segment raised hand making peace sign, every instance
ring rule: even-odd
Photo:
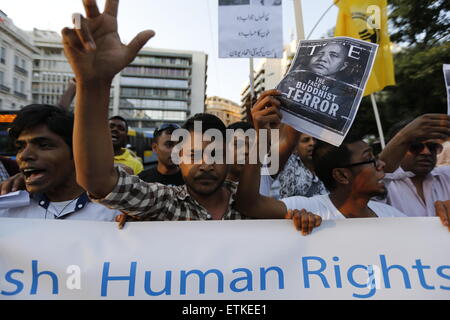
[[[100,13],[95,0],[83,0],[86,14],[86,18],[77,13],[73,15],[75,29],[65,28],[62,31],[64,50],[78,81],[88,82],[92,80],[110,82],[114,76],[129,64],[136,56],[139,51],[155,33],[151,29],[141,32],[127,45],[123,45],[118,34],[117,16],[119,0],[106,0],[104,12]]]

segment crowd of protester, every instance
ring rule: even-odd
[[[0,209],[0,217],[119,221],[121,228],[128,219],[135,221],[259,219],[292,219],[296,228],[307,235],[324,220],[355,218],[439,216],[443,224],[450,229],[450,171],[449,156],[450,116],[443,114],[427,114],[400,122],[390,131],[388,145],[377,156],[363,137],[351,131],[339,148],[323,142],[281,123],[279,92],[270,90],[263,93],[251,110],[252,123],[239,122],[226,127],[218,117],[207,113],[195,114],[180,127],[189,133],[183,143],[188,146],[181,151],[181,163],[175,163],[172,152],[177,143],[170,138],[179,125],[167,124],[155,129],[152,149],[158,156],[157,166],[146,170],[132,151],[126,148],[128,124],[121,116],[108,116],[109,94],[113,77],[131,62],[155,32],[149,30],[142,32],[127,46],[121,44],[117,31],[117,1],[106,1],[105,12],[101,14],[94,2],[85,2],[86,18],[81,17],[80,29],[62,29],[64,51],[75,74],[76,98],[74,116],[66,107],[35,104],[22,108],[8,132],[17,149],[17,163],[5,158],[0,159],[1,195],[18,190],[26,190],[31,200],[27,206]],[[226,129],[256,132],[256,141],[246,140],[241,146],[234,140],[227,146],[225,138],[222,150],[224,155],[234,147],[234,163],[208,162],[203,156],[213,139],[205,139],[199,143],[195,142],[196,123],[200,123],[203,137],[212,138],[210,128],[226,137]],[[265,162],[250,163],[249,155],[259,152],[261,133],[266,129],[279,131],[279,171],[268,175]],[[276,178],[280,184],[280,200],[270,196],[270,189]],[[192,161],[198,153],[202,155],[202,162]],[[240,164],[236,157],[241,153],[246,161]]]

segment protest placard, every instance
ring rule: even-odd
[[[219,58],[281,58],[283,53],[282,14],[282,0],[219,0]]]
[[[128,223],[123,230],[118,230],[115,223],[88,221],[68,221],[1,218],[0,225],[0,299],[145,299],[186,300],[215,299],[249,300],[323,299],[448,299],[450,295],[450,234],[436,216],[416,218],[372,218],[325,221],[308,236],[302,236],[289,220],[201,221],[177,222],[144,222]]]
[[[334,145],[339,146],[342,142],[355,119],[366,83],[371,71],[378,46],[372,43],[345,37],[338,37],[330,39],[301,41],[294,59],[288,72],[276,88],[282,92],[281,100],[282,104],[281,109],[284,122],[303,132]]]

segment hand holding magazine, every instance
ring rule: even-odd
[[[276,88],[283,93],[280,99],[282,103],[281,109],[284,122],[300,131],[337,146],[341,144],[355,119],[365,86],[370,74],[375,58],[378,45],[364,41],[346,37],[338,37],[329,39],[301,41],[294,59],[288,72]]]

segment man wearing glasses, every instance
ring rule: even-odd
[[[165,123],[155,130],[152,145],[152,151],[157,154],[157,165],[140,173],[139,177],[146,182],[158,182],[167,185],[179,186],[185,184],[181,174],[180,169],[177,165],[173,163],[171,156],[172,150],[176,143],[175,141],[171,141],[171,136],[174,130],[181,128],[178,124],[170,123]]]
[[[304,209],[320,216],[325,220],[330,220],[350,218],[375,217],[404,217],[405,215],[393,207],[379,202],[371,201],[372,197],[383,195],[387,192],[382,180],[385,174],[383,170],[385,163],[375,158],[369,145],[361,140],[361,138],[350,133],[339,148],[323,142],[318,143],[313,154],[313,162],[318,176],[330,193],[326,195],[318,195],[310,198],[299,196],[295,196],[277,200],[259,194],[259,187],[255,181],[259,181],[260,168],[256,165],[245,165],[238,191],[237,204],[238,209],[246,215],[251,216],[259,212],[271,212],[272,214],[285,215],[288,210],[294,211]],[[252,201],[245,201],[245,199],[255,199]]]
[[[387,203],[395,207],[409,216],[437,216],[441,210],[450,216],[450,166],[436,167],[437,156],[442,150],[441,140],[445,141],[450,134],[450,116],[443,114],[425,114],[413,120],[400,122],[393,127],[389,136],[393,137],[379,157],[390,164],[385,167],[386,175],[385,179],[388,192]]]

